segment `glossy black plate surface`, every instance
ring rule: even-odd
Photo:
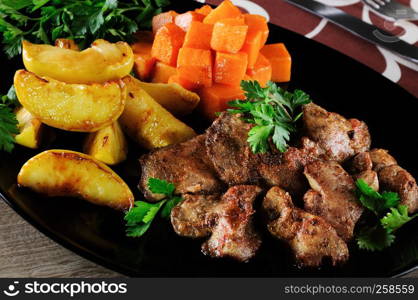
[[[210,259],[200,253],[201,242],[176,236],[168,222],[158,219],[147,234],[139,239],[125,238],[123,215],[106,208],[95,206],[77,199],[47,198],[16,187],[16,176],[23,163],[38,152],[19,147],[10,155],[0,151],[0,191],[7,203],[38,229],[61,244],[79,254],[107,267],[131,276],[235,276],[289,277],[333,276],[395,276],[411,270],[418,265],[418,221],[413,222],[399,231],[396,244],[385,252],[373,253],[358,251],[352,244],[350,261],[344,266],[337,268],[325,267],[319,270],[297,269],[290,254],[282,244],[271,237],[264,230],[263,244],[256,257],[246,264],[241,264],[230,261]],[[418,176],[415,142],[418,105],[417,99],[395,84],[363,65],[325,46],[279,27],[271,26],[271,42],[285,42],[293,58],[293,77],[289,89],[300,88],[309,93],[316,102],[331,111],[335,111],[347,117],[354,117],[367,121],[373,138],[373,146],[389,149],[402,166],[406,167],[414,176]],[[137,198],[141,197],[135,186],[138,182],[137,161],[141,151],[131,147],[130,159],[116,169],[136,193]],[[57,132],[58,138],[50,148],[61,148],[79,151],[83,135]],[[10,61],[1,56],[2,88],[8,87],[15,70],[21,67],[19,60]],[[180,11],[190,9],[198,5],[190,1],[176,1],[175,10]]]

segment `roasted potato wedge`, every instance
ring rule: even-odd
[[[116,121],[110,125],[98,131],[93,133],[89,133],[84,145],[83,149],[84,153],[89,155],[96,159],[109,165],[114,165],[126,160],[128,148],[127,142],[125,138],[124,134],[118,122]]]
[[[75,41],[71,39],[67,39],[61,38],[55,40],[55,47],[63,48],[64,49],[68,49],[76,51],[79,51],[79,47],[78,46],[75,42]]]
[[[18,175],[18,184],[48,196],[65,196],[81,198],[95,204],[109,207],[120,210],[129,210],[133,205],[134,201],[134,197],[130,189],[127,185],[117,174],[104,164],[85,154],[66,150],[49,150],[39,154],[27,161],[21,169]]]
[[[104,40],[97,40],[87,49],[82,51],[78,51],[50,45],[45,45],[33,44],[27,41],[23,41],[23,61],[27,70],[41,77],[48,77],[68,83],[88,84],[91,83],[101,83],[122,78],[130,73],[133,67],[134,61],[134,57],[131,47],[126,43],[122,42],[114,43],[110,43]]]
[[[157,102],[166,109],[173,114],[177,116],[183,116],[189,114],[196,108],[200,101],[199,95],[184,88],[178,84],[174,83],[167,84],[159,83],[148,83],[139,81],[139,86],[143,89]]]
[[[126,85],[128,93],[125,109],[119,120],[123,130],[137,142],[144,147],[148,149],[158,148],[185,141],[195,136],[194,130],[176,118],[153,99],[141,86],[139,81],[131,76],[127,76],[123,80]]]
[[[67,84],[53,79],[45,78],[41,78],[30,72],[24,70],[20,70],[15,73],[14,84],[17,96],[21,104],[32,114],[46,124],[53,127],[69,131],[88,132],[94,132],[107,126],[116,121],[123,111],[126,97],[126,88],[121,80],[98,84],[85,85],[81,84]]]
[[[15,111],[16,117],[18,122],[18,126],[20,133],[15,136],[15,142],[20,145],[30,148],[35,149],[39,147],[41,142],[42,131],[44,130],[44,126],[40,120],[36,118],[27,110],[23,106]]]

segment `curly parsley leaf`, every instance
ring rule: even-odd
[[[302,113],[295,114],[296,110],[302,105],[310,103],[311,99],[307,94],[300,90],[296,90],[292,93],[285,91],[272,82],[269,82],[265,88],[261,87],[257,81],[241,81],[241,87],[245,94],[247,100],[235,100],[228,103],[231,108],[228,112],[234,114],[242,114],[244,121],[255,125],[249,132],[247,140],[253,153],[265,153],[271,150],[271,145],[274,145],[280,152],[285,152],[287,148],[291,133],[296,131],[295,123],[301,117]]]
[[[152,193],[164,195],[164,199],[156,203],[150,203],[142,201],[136,201],[135,206],[126,213],[124,218],[127,227],[126,231],[128,237],[139,237],[146,233],[154,219],[155,219],[160,211],[161,218],[169,218],[172,209],[183,200],[181,197],[174,196],[175,185],[164,180],[154,178],[150,178],[147,183],[148,187]]]
[[[371,251],[380,251],[390,246],[395,241],[395,231],[413,219],[418,216],[418,214],[411,216],[408,215],[408,208],[404,205],[399,205],[400,199],[399,194],[392,192],[385,192],[381,193],[374,191],[363,179],[359,179],[356,181],[357,193],[359,200],[363,206],[373,213],[372,221],[367,225],[360,228],[359,232],[356,236],[357,243],[360,249],[363,249]]]
[[[175,189],[175,185],[172,183],[167,182],[167,181],[154,178],[150,178],[148,181],[148,187],[151,192],[155,194],[163,194],[167,197],[171,197]]]
[[[386,248],[392,245],[396,237],[391,233],[390,233],[384,228],[380,224],[374,225],[376,226],[362,228],[356,238],[357,242],[359,248],[370,251],[381,251]]]
[[[126,222],[127,230],[127,236],[132,237],[139,237],[143,235],[149,228],[151,224],[161,207],[164,205],[165,201],[161,201],[157,203],[150,203],[141,201],[137,201],[132,209],[127,212],[124,218]]]
[[[16,107],[20,105],[19,101],[18,100],[14,86],[12,85],[9,90],[7,94],[0,97],[1,103],[9,107]]]
[[[65,38],[74,39],[81,49],[87,47],[95,40],[101,38],[114,42],[121,40],[129,42],[133,40],[133,34],[140,28],[149,28],[153,16],[161,12],[161,8],[169,5],[167,0],[142,1],[114,0],[100,0],[96,1],[84,0],[19,0],[15,1],[9,0],[0,0],[0,31],[3,35],[4,52],[11,58],[21,53],[21,43],[23,39],[36,43],[52,43],[58,38]]]
[[[15,143],[14,135],[19,134],[18,123],[16,117],[11,108],[3,104],[0,104],[0,151],[2,150],[7,152],[11,152],[14,148],[14,141]]]
[[[362,179],[358,179],[356,182],[357,192],[359,199],[362,205],[377,215],[381,214],[381,213],[390,208],[394,207],[398,205],[400,200],[398,193],[389,192],[385,192],[381,194],[373,189]]]
[[[170,199],[169,199],[164,206],[161,211],[161,217],[165,218],[169,218],[172,209],[183,200],[181,197],[174,197]]]
[[[418,216],[418,214],[416,214],[412,216],[408,216],[408,210],[407,206],[403,205],[400,205],[396,208],[390,208],[390,212],[387,213],[380,221],[382,225],[388,232],[392,232],[398,229],[411,220]]]

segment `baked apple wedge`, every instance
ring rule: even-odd
[[[32,114],[42,122],[50,126],[68,131],[89,132],[94,132],[111,124],[118,119],[124,109],[126,94],[126,90],[125,86],[121,80],[112,81],[101,84],[93,84],[89,85],[79,84],[69,84],[49,78],[42,78],[37,76],[33,73],[23,70],[16,71],[14,79],[14,84],[19,102]]]
[[[15,136],[15,142],[18,144],[28,148],[37,149],[40,145],[41,141],[42,131],[44,130],[44,126],[39,119],[35,118],[32,114],[23,107],[22,107],[15,111],[17,122],[18,120],[18,126],[20,133]]]
[[[98,205],[107,206],[119,210],[129,210],[133,205],[134,201],[134,197],[128,185],[112,170],[104,164],[83,153],[65,150],[49,150],[39,154],[27,161],[21,169],[18,175],[18,184],[48,196],[60,196],[77,197]]]
[[[96,132],[89,134],[84,144],[83,152],[104,163],[110,165],[115,165],[122,162],[122,161],[126,160],[128,149],[128,145],[126,139],[122,130],[117,120],[116,122]]]
[[[41,44],[33,44],[27,41],[23,41],[22,45],[23,51],[23,61],[27,70],[34,73],[39,76],[44,77],[44,76],[68,83],[88,84],[91,83],[101,83],[122,78],[130,73],[133,67],[134,59],[132,48],[125,42],[111,43],[104,40],[96,40],[88,49],[81,51]]]

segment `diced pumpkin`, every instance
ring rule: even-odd
[[[136,53],[145,54],[149,54],[151,55],[152,46],[153,44],[151,43],[141,42],[137,42],[131,45],[131,47],[133,52]]]
[[[151,53],[152,47],[152,40],[150,36],[143,35],[136,40],[138,41],[131,46],[134,53],[135,64],[134,65],[134,70],[137,76],[142,80],[148,80],[151,74],[155,64],[156,58],[152,57]],[[153,34],[150,31],[149,34]]]
[[[249,26],[249,32],[252,31],[260,31],[262,34],[261,43],[260,48],[264,46],[267,41],[269,34],[269,30],[266,18],[262,16],[253,14],[244,14],[245,23]]]
[[[181,48],[179,52],[177,66],[178,71],[178,75],[181,79],[185,79],[199,86],[203,86],[208,87],[212,85],[212,55],[210,50],[206,50],[189,48]]]
[[[213,29],[213,24],[206,24],[199,22],[192,22],[191,25],[186,33],[184,42],[183,47],[210,50],[212,46],[210,46]]]
[[[175,22],[175,18],[179,14],[172,10],[167,12],[159,14],[153,17],[152,22],[152,29],[154,34],[156,34],[159,29],[169,23],[173,23]]]
[[[228,102],[234,100],[239,99],[243,100],[245,97],[244,93],[239,86],[233,86],[218,84],[213,84],[213,87],[207,87],[200,89],[199,93],[201,98],[201,101],[199,107],[200,112],[207,118],[211,120],[216,119],[216,113],[224,111],[228,106]]]
[[[213,10],[212,7],[208,5],[206,5],[202,6],[202,7],[195,10],[196,12],[201,14],[205,16],[209,15],[209,12],[210,14]]]
[[[181,28],[176,25],[172,23],[168,23],[159,29],[156,33],[152,49],[152,56],[156,58],[156,59],[169,65],[175,66],[177,61],[178,51],[182,46],[184,41],[185,33]]]
[[[152,76],[152,80],[150,80],[154,83],[168,83],[169,78],[174,75],[177,75],[177,70],[174,66],[170,66],[161,62],[157,62],[155,65]]]
[[[196,90],[199,86],[193,82],[190,81],[184,78],[180,78],[178,75],[174,75],[169,78],[168,83],[174,83],[178,84],[185,89],[189,90],[190,91]]]
[[[231,53],[236,53],[240,51],[243,46],[247,36],[248,26],[244,24],[244,19],[240,18],[230,18],[219,21],[215,23],[212,35],[211,42],[211,48],[216,51]]]
[[[175,19],[175,24],[181,28],[185,31],[188,31],[192,22],[202,22],[205,17],[205,16],[199,13],[191,11],[185,13],[177,15]]]
[[[248,56],[245,52],[240,52],[235,54],[227,53],[217,52],[214,67],[214,82],[228,85],[239,86],[243,78],[246,73],[247,67]]]
[[[254,68],[254,66],[258,58],[260,51],[261,48],[262,32],[258,31],[249,31],[241,51],[247,54],[248,58],[248,68],[250,69]]]
[[[239,8],[234,5],[230,0],[225,0],[217,7],[209,13],[206,17],[203,22],[207,24],[214,24],[219,21],[224,19],[231,18],[235,18],[241,16],[242,14]]]
[[[249,80],[254,80],[259,82],[262,87],[265,87],[268,81],[270,81],[272,77],[272,67],[270,62],[264,55],[260,54],[255,64],[254,68],[247,71],[247,75],[249,78]]]
[[[134,63],[135,61],[134,67],[134,71],[140,80],[148,80],[150,77],[152,73],[153,69],[155,65],[156,59],[149,54],[143,53],[134,53]]]
[[[266,18],[262,16],[250,14],[243,14],[246,25],[248,25],[248,31],[246,39],[243,47],[240,51],[248,53],[248,68],[250,69],[254,68],[254,66],[257,60],[260,50],[264,45],[267,40],[269,33],[269,31]]]
[[[270,61],[272,68],[272,76],[271,80],[275,82],[286,82],[290,81],[291,75],[291,57],[284,44],[282,43],[278,43],[276,44],[272,44],[264,46],[261,50],[261,53]]]

